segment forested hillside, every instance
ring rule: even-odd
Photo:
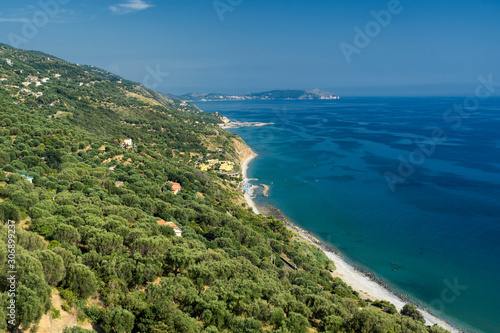
[[[81,326],[101,332],[165,332],[169,333],[208,332],[444,332],[441,328],[424,326],[420,313],[409,306],[402,316],[390,303],[364,301],[340,280],[332,278],[333,265],[320,250],[296,240],[281,221],[253,213],[244,202],[236,181],[229,182],[214,171],[201,171],[194,166],[199,157],[206,156],[237,162],[239,158],[234,143],[239,138],[218,126],[219,119],[188,104],[166,98],[140,85],[94,67],[75,65],[42,53],[23,51],[0,45],[0,261],[0,331],[22,330],[36,332],[48,316],[52,326],[70,315],[77,319],[63,332],[86,332]],[[16,306],[14,327],[8,324],[7,307],[10,303],[9,255],[15,243]],[[289,259],[298,269],[286,269],[279,256]],[[183,231],[180,237],[168,223],[172,222]],[[171,182],[180,184],[181,188],[176,195]]]

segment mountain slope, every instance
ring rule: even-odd
[[[213,171],[203,172],[196,168],[198,161],[208,158],[237,162],[242,141],[233,134],[218,127],[219,119],[181,101],[161,97],[158,93],[94,67],[75,65],[45,54],[14,49],[0,44],[2,64],[0,70],[0,125],[0,306],[6,309],[10,301],[7,271],[16,270],[16,319],[13,327],[4,311],[0,311],[0,331],[34,328],[43,316],[42,323],[56,321],[58,312],[65,318],[72,313],[82,324],[107,332],[339,332],[347,331],[386,332],[442,332],[442,329],[425,327],[415,311],[410,317],[397,314],[389,304],[364,301],[341,281],[330,276],[333,265],[322,252],[306,244],[297,242],[281,221],[253,213],[244,203],[236,181]],[[9,262],[8,244],[15,244],[15,264]],[[280,256],[295,265],[297,270],[286,269]],[[62,296],[62,306],[50,303]],[[15,236],[10,229],[6,224],[17,226]],[[75,327],[64,332],[83,332]]]

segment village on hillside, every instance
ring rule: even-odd
[[[40,78],[36,76],[30,75],[21,83],[24,87],[24,89],[16,85],[9,84],[9,79],[5,77],[1,77],[0,80],[1,83],[11,88],[19,89],[16,95],[17,97],[21,94],[31,95],[38,98],[43,96],[43,92],[35,92],[27,88],[28,87],[33,84],[36,87],[42,86],[45,83],[49,82],[50,78],[47,77]],[[14,62],[10,59],[4,59],[5,63],[10,66],[14,66]],[[54,78],[59,78],[61,74],[54,74]],[[24,70],[19,70],[20,74],[23,74]],[[22,102],[26,100],[21,99]]]
[[[210,153],[205,156],[200,156],[194,165],[202,171],[206,171],[213,170],[218,174],[224,176],[224,175],[230,178],[235,178],[232,182],[236,182],[235,179],[240,178],[241,174],[235,171],[235,163],[230,161],[222,161],[218,159],[210,159],[211,155]]]

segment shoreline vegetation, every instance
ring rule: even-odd
[[[376,277],[373,273],[363,270],[349,263],[338,250],[316,238],[312,233],[299,227],[290,221],[284,213],[278,208],[270,205],[266,206],[258,206],[253,199],[253,191],[260,186],[251,185],[248,175],[249,164],[258,156],[250,148],[251,153],[243,155],[244,161],[241,165],[244,187],[244,197],[247,203],[256,214],[262,214],[265,216],[272,216],[283,221],[288,230],[292,231],[295,235],[297,241],[307,243],[323,251],[326,256],[333,262],[336,268],[332,273],[332,277],[338,277],[355,291],[359,293],[360,297],[364,299],[390,301],[400,312],[405,304],[413,302],[408,296],[395,293],[390,288],[385,281]],[[447,321],[438,317],[425,308],[416,304],[426,321],[426,325],[437,325],[454,333],[462,332]],[[264,189],[266,198],[268,196],[269,186]]]

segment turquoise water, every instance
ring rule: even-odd
[[[473,332],[500,332],[500,148],[500,99],[492,98],[481,102],[479,110],[467,117],[454,118],[447,112],[454,104],[463,102],[462,98],[345,98],[338,101],[208,102],[195,104],[207,112],[218,111],[229,118],[243,121],[274,122],[274,126],[234,129],[259,155],[250,165],[249,176],[271,186],[270,197],[258,197],[256,203],[276,205],[293,221],[335,247],[350,261],[384,279],[393,289],[406,294],[438,314]],[[414,164],[402,163],[399,157]]]

